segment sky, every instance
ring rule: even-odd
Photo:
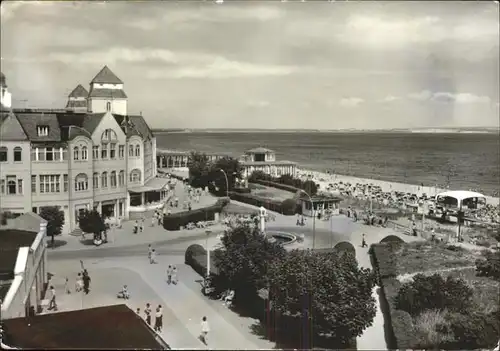
[[[499,126],[499,6],[495,1],[452,2],[427,1],[417,2],[288,2],[228,0],[222,4],[211,2],[165,2],[159,1],[129,2],[25,2],[3,1],[1,5],[1,70],[6,76],[14,107],[40,107],[63,108],[70,91],[80,83],[87,88],[93,77],[106,64],[124,82],[124,89],[129,98],[129,114],[142,113],[151,126],[157,128],[191,128],[366,129],[438,127]]]

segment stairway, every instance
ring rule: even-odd
[[[70,235],[75,236],[82,236],[83,233],[82,230],[78,227],[74,229],[70,234]]]

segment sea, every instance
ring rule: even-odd
[[[369,133],[295,132],[176,132],[157,135],[157,148],[184,150],[194,150],[202,152],[228,152],[235,157],[242,155],[244,151],[259,146],[275,150],[277,160],[287,160],[297,162],[300,167],[313,170],[338,174],[396,182],[429,186],[459,190],[473,190],[481,192],[486,195],[498,197],[500,190],[500,136],[494,133]]]

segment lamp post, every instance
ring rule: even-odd
[[[314,204],[312,199],[310,195],[304,190],[301,191],[305,194],[306,194],[309,199],[311,203],[312,214],[313,218],[313,250],[315,247],[315,223],[316,215],[314,207]]]
[[[224,175],[225,176],[226,184],[226,192],[228,198],[229,196],[229,188],[228,177],[226,173],[223,169],[219,169]]]
[[[208,244],[208,239],[211,232],[211,230],[206,230],[206,244],[205,246],[207,254],[207,267],[206,278],[208,279],[210,275],[210,263],[211,265],[210,258],[210,250]]]

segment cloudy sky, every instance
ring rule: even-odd
[[[490,126],[499,126],[499,8],[496,2],[328,2],[283,3],[267,1],[226,2],[221,5],[210,2],[116,2],[101,3],[69,2],[22,2],[3,1],[1,7],[1,69],[5,75],[16,106],[63,107],[68,93],[79,83],[86,86],[105,63],[124,81],[129,100],[129,113],[142,113],[154,127],[223,128],[371,128]]]

